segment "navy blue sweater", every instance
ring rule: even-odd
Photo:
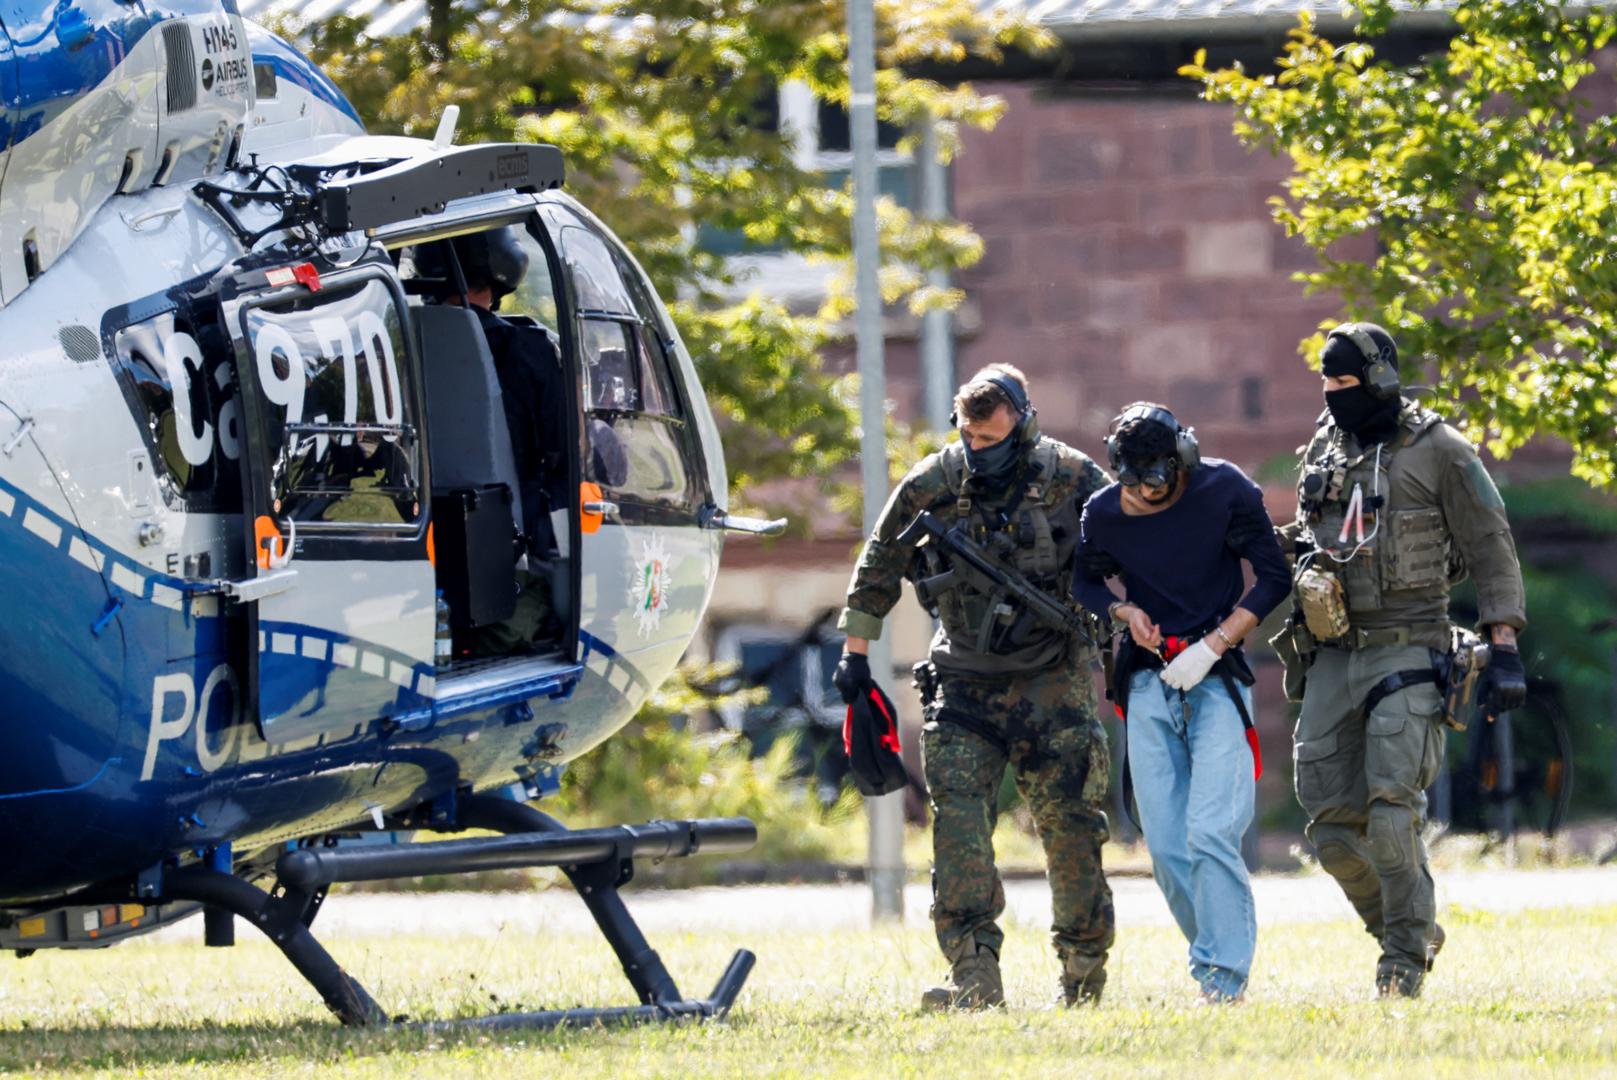
[[[1121,508],[1121,485],[1115,483],[1092,495],[1083,509],[1073,591],[1080,604],[1104,618],[1108,606],[1116,599],[1104,580],[1115,575],[1123,581],[1128,601],[1138,605],[1167,636],[1206,630],[1240,606],[1263,618],[1291,592],[1290,575],[1258,488],[1236,465],[1217,459],[1206,459],[1188,474],[1188,487],[1173,505],[1152,515],[1129,516]],[[1243,597],[1244,578],[1239,561],[1243,558],[1251,564],[1257,579]]]

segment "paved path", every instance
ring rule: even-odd
[[[322,910],[317,927],[322,938],[363,937],[410,934],[484,937],[500,933],[582,933],[594,929],[585,908],[569,890],[564,887],[529,893],[350,894],[333,897]],[[870,893],[862,884],[710,888],[629,893],[628,903],[648,936],[719,929],[763,933],[784,930],[822,931],[867,928],[870,924]],[[1617,905],[1617,868],[1546,871],[1478,871],[1437,873],[1439,907],[1452,904],[1479,910],[1510,911],[1528,908]],[[1259,923],[1267,925],[1351,919],[1352,911],[1332,881],[1320,873],[1298,876],[1260,876],[1254,879]],[[1112,881],[1119,926],[1171,925],[1170,913],[1152,879],[1120,876]],[[1007,921],[1037,928],[1049,925],[1050,893],[1043,881],[1013,881],[1007,883]],[[910,925],[927,926],[930,887],[918,883],[905,889],[905,917]],[[172,939],[200,938],[201,919],[193,919],[158,935]]]

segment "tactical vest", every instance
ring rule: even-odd
[[[1328,421],[1307,448],[1299,493],[1318,550],[1311,564],[1338,576],[1345,593],[1350,623],[1356,629],[1404,626],[1425,631],[1446,619],[1449,586],[1465,575],[1433,489],[1409,476],[1412,457],[1420,457],[1418,443],[1441,419],[1407,402],[1401,414],[1398,433],[1384,444],[1377,448],[1349,454],[1344,432]],[[1326,477],[1323,496],[1310,507],[1305,488],[1310,473]],[[1356,487],[1362,509],[1364,540],[1360,542],[1353,510]]]
[[[1047,485],[1060,463],[1057,446],[1042,437],[1024,458],[1019,478],[1005,492],[983,493],[967,480],[963,448],[954,442],[939,454],[948,496],[929,509],[960,524],[995,557],[1017,570],[1038,587],[1056,597],[1067,596],[1072,557],[1078,540],[1079,510],[1071,497],[1052,507]],[[1006,639],[1021,612],[1002,597],[985,596],[963,585],[938,597],[937,613],[941,626],[932,654],[941,667],[986,674],[1038,670],[1068,660],[1068,638],[1038,625],[1015,642]]]

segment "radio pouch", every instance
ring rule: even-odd
[[[1318,641],[1330,641],[1345,636],[1350,628],[1346,599],[1342,583],[1337,576],[1314,567],[1310,567],[1298,576],[1295,587],[1298,602],[1303,612],[1306,626]]]

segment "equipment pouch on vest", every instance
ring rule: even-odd
[[[1445,528],[1441,511],[1435,508],[1392,511],[1387,516],[1389,535],[1381,550],[1384,559],[1385,587],[1390,590],[1422,589],[1446,585],[1448,580],[1448,558]]]
[[[1283,666],[1283,688],[1285,699],[1293,703],[1302,701],[1306,685],[1307,673],[1313,662],[1316,646],[1315,638],[1302,621],[1300,613],[1294,613],[1288,620],[1286,626],[1268,642],[1275,651]]]
[[[1307,628],[1316,639],[1329,641],[1344,636],[1350,629],[1347,603],[1342,584],[1338,576],[1311,566],[1299,575],[1296,582],[1296,595],[1303,612]]]

